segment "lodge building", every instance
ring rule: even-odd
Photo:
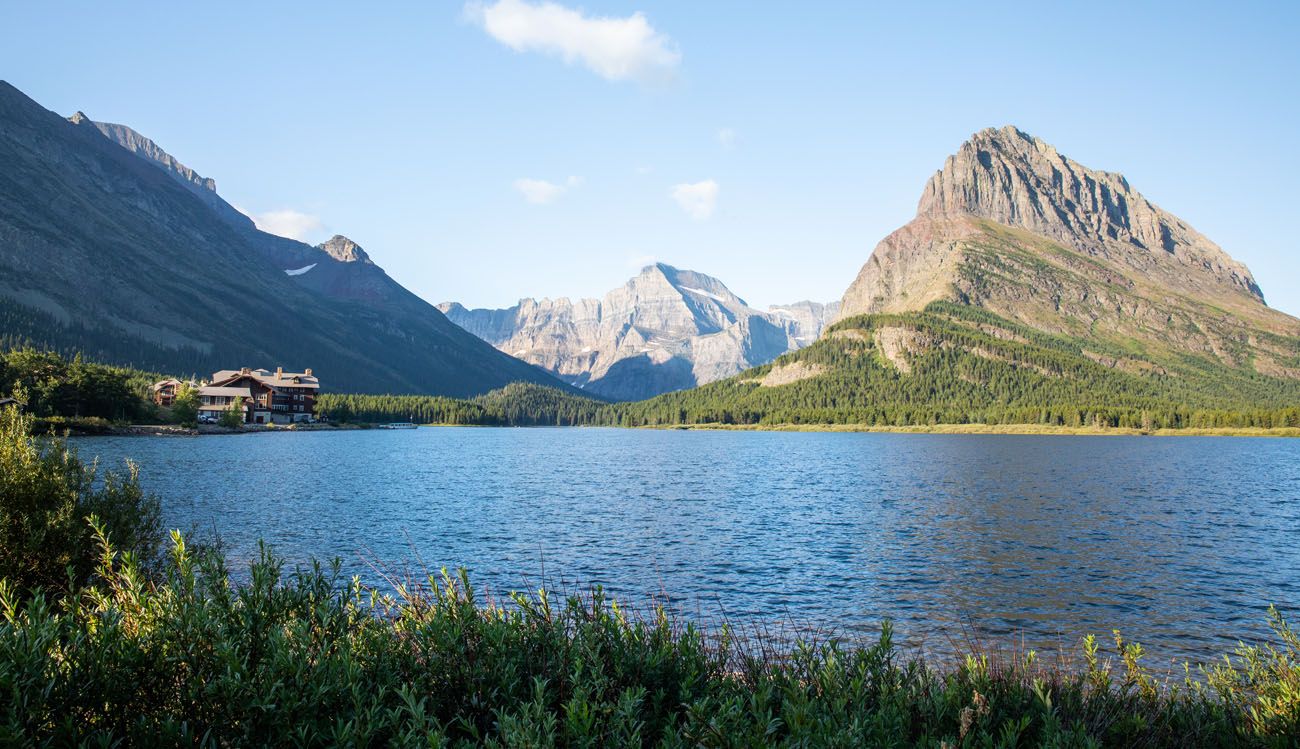
[[[236,402],[242,403],[244,422],[252,424],[283,424],[312,421],[315,414],[315,399],[320,387],[318,379],[309,368],[300,373],[286,372],[279,366],[274,372],[264,369],[245,368],[237,370],[224,370],[214,373],[207,384],[197,388],[200,416],[206,418],[218,418]],[[170,406],[182,383],[175,380],[166,380],[154,385],[154,399],[159,405]]]
[[[174,379],[169,379],[158,382],[152,386],[152,393],[154,402],[159,405],[165,407],[170,407],[173,403],[182,386],[187,384],[192,388],[199,388],[198,384],[192,381],[187,383]]]

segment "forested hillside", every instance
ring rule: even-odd
[[[839,322],[818,343],[730,380],[625,406],[618,415],[622,424],[839,424],[894,425],[984,423],[1151,428],[1271,426],[1300,426],[1300,382],[1219,365],[1204,358],[1168,352],[1155,356],[1140,350],[1044,333],[975,308],[938,301],[919,313],[863,315]]]
[[[320,403],[327,413],[343,407],[348,417],[370,421],[407,420],[453,424],[658,426],[671,425],[837,425],[900,426],[946,424],[1029,424],[1135,428],[1300,427],[1300,382],[1223,366],[1202,357],[1122,347],[1044,333],[976,308],[937,301],[920,313],[864,315],[839,322],[816,344],[728,380],[635,403],[606,404],[542,387],[515,385],[469,401],[408,396],[324,396]]]
[[[159,376],[135,370],[87,362],[80,354],[67,358],[55,353],[26,348],[6,352],[0,348],[0,397],[16,396],[23,404],[25,410],[41,418],[57,417],[82,419],[95,418],[111,421],[137,421],[148,420],[155,416],[155,410],[146,397],[150,385],[158,380]]]
[[[375,423],[401,421],[429,424],[496,426],[579,426],[617,423],[617,413],[610,404],[570,394],[560,390],[528,383],[515,383],[470,400],[412,395],[378,395],[324,394],[317,399],[318,411],[323,417],[336,422],[354,421]]]

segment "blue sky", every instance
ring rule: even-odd
[[[588,1],[545,6],[520,0],[490,0],[477,6],[448,0],[416,3],[10,3],[0,10],[0,75],[52,110],[131,125],[216,183],[226,200],[314,243],[338,232],[352,237],[398,280],[429,301],[458,300],[472,306],[506,306],[523,296],[596,296],[623,282],[650,258],[716,275],[754,305],[839,297],[881,238],[910,219],[925,181],[972,131],[1013,123],[1088,166],[1122,172],[1149,198],[1185,219],[1251,268],[1273,307],[1300,314],[1300,264],[1295,260],[1300,118],[1300,3],[1251,3],[923,4]]]

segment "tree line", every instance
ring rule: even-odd
[[[1140,429],[1300,427],[1300,383],[1189,356],[1164,360],[1141,373],[1101,364],[1082,348],[1120,360],[1128,353],[1099,340],[1082,341],[1048,334],[971,307],[938,303],[921,313],[869,315],[842,321],[817,343],[733,378],[636,402],[609,403],[533,383],[518,383],[469,399],[422,395],[324,393],[317,397],[317,416],[335,422],[412,422],[430,424],[505,426],[845,425],[902,426],[949,424],[1030,425]],[[97,417],[118,422],[157,418],[161,415],[149,400],[149,386],[162,376],[133,369],[95,364],[82,357],[24,348],[0,354],[0,393],[21,392],[31,412],[42,417]],[[909,372],[889,360],[876,342],[876,332],[885,327],[905,328],[925,343],[905,353]],[[798,362],[819,372],[818,376],[776,387],[764,387],[760,380],[774,369]]]

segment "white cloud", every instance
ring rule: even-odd
[[[683,183],[674,186],[671,191],[671,196],[690,217],[696,220],[703,220],[709,218],[714,212],[719,191],[719,184],[715,181],[710,179],[695,183]]]
[[[306,237],[324,229],[324,224],[318,216],[290,209],[281,209],[258,213],[254,213],[235,206],[237,210],[251,218],[259,230],[280,236],[304,242]]]
[[[717,139],[724,149],[730,150],[735,146],[737,138],[737,134],[735,130],[731,128],[721,128],[717,133]]]
[[[513,184],[514,188],[522,194],[527,202],[540,205],[552,203],[569,190],[581,186],[585,180],[579,176],[569,176],[562,185],[543,180],[526,178],[516,179]]]
[[[670,77],[682,58],[669,38],[656,31],[639,11],[625,18],[588,16],[553,2],[534,3],[523,0],[498,0],[492,3],[470,2],[465,7],[465,16],[480,26],[493,38],[517,52],[537,52],[562,58],[568,64],[580,63],[607,80],[663,81]]]

